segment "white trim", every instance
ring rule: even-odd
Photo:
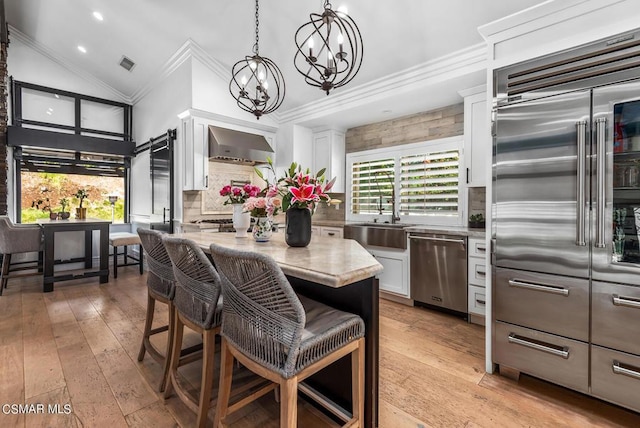
[[[131,98],[89,73],[80,68],[73,66],[71,62],[55,51],[31,38],[13,26],[9,25],[9,40],[13,38],[69,71],[92,84],[97,86],[113,94],[119,101],[131,104],[132,100]]]
[[[219,114],[197,109],[188,109],[178,115],[183,120],[191,116],[224,123],[226,125],[234,125],[268,133],[277,133],[278,127],[255,122]],[[242,129],[242,131],[247,131],[246,129]]]
[[[433,84],[450,79],[453,77],[467,74],[486,68],[487,56],[486,44],[481,43],[426,62],[341,92],[319,101],[314,101],[287,111],[280,113],[278,119],[284,122],[301,122],[321,117],[335,112],[365,104],[376,98],[380,98],[403,91],[414,90],[419,87]]]

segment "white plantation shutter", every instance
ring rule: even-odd
[[[400,216],[402,222],[418,224],[451,225],[460,225],[464,223],[465,197],[460,193],[460,166],[463,162],[463,139],[456,136],[405,145],[348,153],[346,159],[349,182],[347,186],[347,221],[392,221],[392,198],[395,197],[395,214]]]
[[[387,158],[370,161],[354,162],[351,171],[351,189],[352,201],[351,212],[355,214],[379,214],[382,201],[382,214],[391,214],[392,206],[391,202],[392,194],[392,183],[394,182],[395,158]]]
[[[404,156],[400,157],[400,215],[458,215],[459,162],[459,153],[457,149],[445,151]]]

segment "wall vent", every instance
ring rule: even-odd
[[[125,56],[123,56],[120,61],[119,64],[119,65],[128,71],[130,71],[134,68],[135,64],[132,60]]]

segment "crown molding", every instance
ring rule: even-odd
[[[223,80],[229,80],[231,77],[230,73],[223,64],[210,55],[199,45],[193,40],[189,38],[165,63],[155,75],[148,82],[148,83],[133,94],[132,99],[134,104],[138,102],[151,92],[163,81],[179,68],[184,62],[191,58],[196,59],[203,64],[215,74]]]
[[[132,104],[132,98],[119,91],[108,84],[80,68],[73,65],[68,59],[46,46],[38,42],[11,25],[8,26],[10,39],[14,39],[22,43],[67,70],[92,84],[97,86],[109,92],[121,102]]]
[[[294,109],[279,114],[280,122],[299,122],[318,118],[345,109],[352,108],[365,103],[369,100],[376,99],[444,81],[453,77],[466,74],[486,68],[487,58],[487,44],[481,43],[383,77],[347,90],[336,96],[318,101],[314,101]]]

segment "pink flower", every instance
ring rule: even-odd
[[[282,203],[281,199],[277,198],[275,198],[271,200],[271,204],[275,207],[278,208],[282,206]]]
[[[265,208],[267,205],[266,200],[263,198],[259,198],[255,199],[254,207],[256,208]]]
[[[315,189],[315,185],[310,185],[304,184],[298,188],[292,187],[289,189],[293,197],[291,201],[292,203],[301,202],[305,202],[318,201],[319,197],[314,193]]]
[[[270,198],[271,198],[277,195],[278,195],[278,188],[274,185],[269,187],[266,196]]]
[[[259,194],[260,190],[257,186],[253,186],[248,193],[250,197],[255,197]]]
[[[229,195],[231,191],[231,187],[230,185],[226,185],[220,190],[220,194],[221,196],[225,196]]]
[[[253,187],[251,184],[245,184],[243,187],[244,192],[246,193],[250,193]]]
[[[242,192],[243,191],[239,188],[236,187],[232,188],[232,192],[234,196],[240,196]]]
[[[296,178],[296,180],[299,186],[305,185],[309,183],[311,177],[307,174],[305,174],[299,173]]]

